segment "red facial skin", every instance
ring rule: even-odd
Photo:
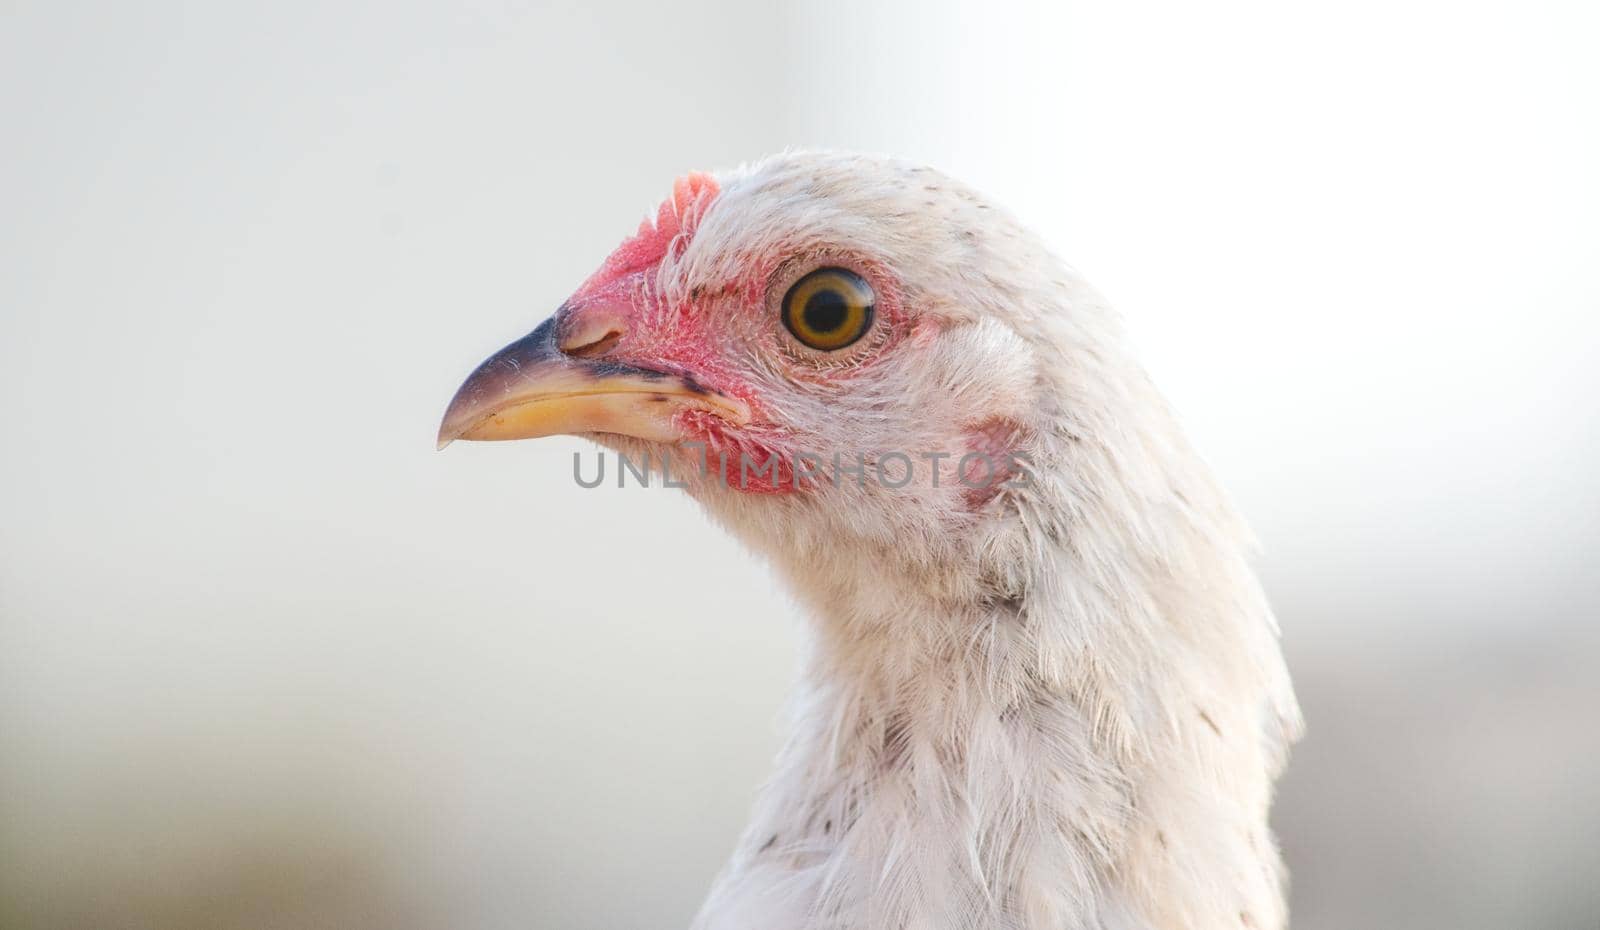
[[[635,235],[622,243],[578,289],[562,311],[568,318],[588,317],[617,319],[623,332],[606,357],[616,361],[686,375],[706,387],[744,400],[755,417],[751,425],[737,429],[709,412],[691,411],[679,414],[678,422],[694,443],[705,443],[704,465],[730,487],[756,494],[793,493],[815,485],[817,478],[795,477],[792,454],[783,450],[798,447],[793,433],[780,424],[764,421],[762,399],[757,388],[721,355],[709,327],[717,323],[701,309],[705,295],[695,292],[669,300],[657,291],[657,273],[669,253],[676,257],[687,248],[700,221],[721,192],[715,178],[705,174],[691,174],[675,181],[672,196],[659,206],[654,222],[644,220]],[[860,361],[866,366],[907,332],[893,278],[869,261],[858,261],[875,280],[878,325],[885,327],[887,337]],[[739,280],[725,284],[715,298],[737,297],[749,312],[765,312],[766,292],[773,274],[790,255],[781,247],[771,256],[755,263]],[[836,378],[819,370],[797,370],[796,377]],[[699,450],[688,450],[698,469],[701,465]],[[756,472],[771,460],[777,462],[771,471]],[[753,464],[741,473],[742,456]]]

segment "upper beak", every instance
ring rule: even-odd
[[[479,365],[459,388],[444,414],[438,435],[438,449],[455,440],[511,440],[559,434],[613,433],[662,442],[685,438],[675,421],[676,415],[687,410],[705,410],[737,425],[749,422],[751,412],[741,400],[703,387],[690,377],[612,362],[598,355],[584,355],[585,349],[602,351],[616,340],[613,331],[581,344],[558,337],[560,316],[551,318],[527,336],[508,345]],[[580,342],[587,334],[575,333]]]

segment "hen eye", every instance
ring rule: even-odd
[[[829,267],[816,270],[804,276],[789,289],[782,301],[782,320],[789,332],[803,344],[816,350],[833,351],[849,346],[865,335],[873,321],[875,296],[869,284],[858,275],[846,269]]]

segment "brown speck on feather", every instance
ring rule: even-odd
[[[882,750],[881,765],[886,771],[899,767],[905,755],[907,723],[903,715],[896,714],[891,716],[885,724]]]
[[[1219,727],[1204,709],[1199,711],[1200,720],[1201,718],[1213,732],[1213,733],[1219,737],[1222,735]]]

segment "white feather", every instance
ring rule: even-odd
[[[1267,820],[1273,781],[1300,726],[1272,615],[1247,559],[1251,538],[1130,353],[1116,315],[1029,232],[967,188],[927,169],[865,156],[792,152],[728,174],[682,253],[663,263],[655,285],[665,293],[712,292],[777,254],[865,256],[895,274],[902,304],[928,325],[894,351],[905,358],[848,377],[849,391],[795,382],[751,339],[736,345],[772,407],[816,449],[961,450],[978,422],[1016,423],[1033,466],[1031,480],[975,510],[949,482],[935,489],[927,467],[903,490],[851,483],[809,494],[753,495],[698,481],[691,491],[731,530],[767,557],[814,617],[814,642],[792,708],[791,734],[739,847],[695,921],[698,930],[1187,930],[1284,926],[1284,875]]]

